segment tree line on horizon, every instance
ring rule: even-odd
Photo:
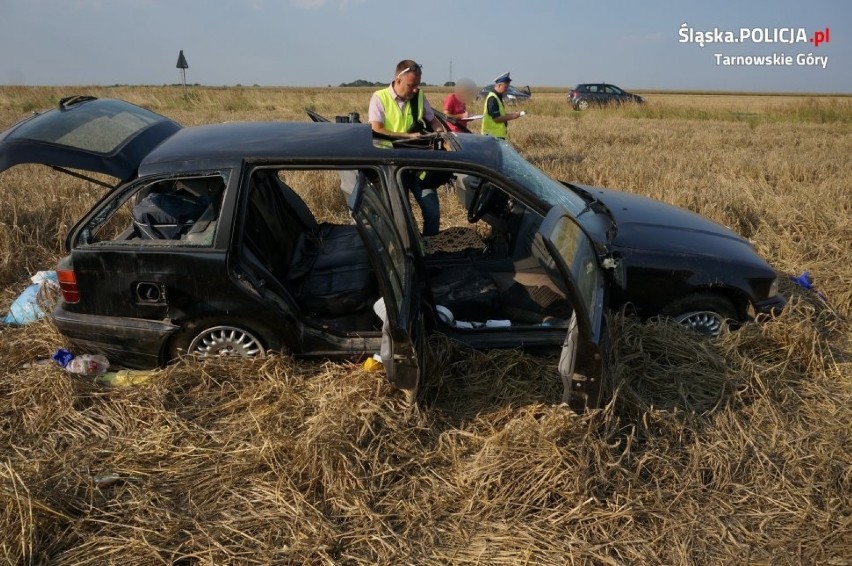
[[[353,81],[340,83],[338,87],[379,87],[387,85],[388,81],[370,81],[362,79],[360,79]],[[445,87],[450,87],[455,86],[455,82],[452,81],[448,81],[442,85]],[[422,86],[438,86],[424,82],[423,81]]]

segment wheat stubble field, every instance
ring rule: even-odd
[[[557,405],[561,391],[554,362],[513,351],[476,353],[434,337],[424,402],[416,412],[376,374],[350,363],[298,363],[280,355],[257,361],[181,362],[140,387],[108,389],[70,376],[41,361],[63,342],[49,322],[0,332],[0,559],[10,563],[147,564],[852,564],[852,159],[852,97],[652,94],[646,107],[573,113],[557,91],[539,93],[526,107],[531,116],[512,123],[510,139],[527,158],[555,177],[634,191],[699,212],[744,234],[781,274],[789,305],[781,316],[708,342],[661,321],[642,324],[615,314],[611,318],[610,403],[600,411],[578,416]],[[71,93],[123,98],[190,125],[227,120],[305,120],[305,106],[330,115],[366,110],[368,90],[328,89],[192,88],[188,94],[168,87],[56,88],[0,87],[0,128]],[[19,167],[0,174],[0,294],[5,309],[34,271],[53,267],[67,229],[102,193],[102,189],[40,167]],[[807,269],[829,304],[787,280]],[[312,206],[324,205],[329,216],[345,214],[329,193],[319,189]],[[450,208],[444,225],[464,221]],[[443,91],[428,96],[438,106]]]

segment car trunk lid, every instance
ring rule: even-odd
[[[19,164],[29,163],[46,165],[62,170],[69,168],[108,175],[123,181],[131,180],[136,174],[140,163],[154,148],[181,128],[179,124],[158,114],[124,101],[113,99],[99,99],[88,96],[74,96],[61,99],[56,108],[32,116],[19,122],[0,135],[0,172]],[[100,184],[104,182],[84,177]]]

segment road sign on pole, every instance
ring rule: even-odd
[[[176,67],[181,70],[182,80],[184,88],[186,90],[186,70],[189,66],[182,50],[180,50],[179,55],[177,62]]]

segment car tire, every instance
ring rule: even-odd
[[[267,351],[281,349],[281,345],[274,333],[253,321],[237,317],[208,317],[190,321],[184,324],[171,340],[169,352],[171,360],[184,356],[203,358],[223,356],[240,356],[248,358],[264,357]]]
[[[712,338],[719,336],[723,330],[733,322],[735,323],[740,321],[736,308],[732,301],[726,297],[713,293],[696,293],[676,299],[667,305],[661,310],[661,314],[672,319],[688,328]]]
[[[584,100],[579,100],[576,105],[576,109],[581,111],[586,110],[589,108],[589,103],[588,101],[583,99]]]

